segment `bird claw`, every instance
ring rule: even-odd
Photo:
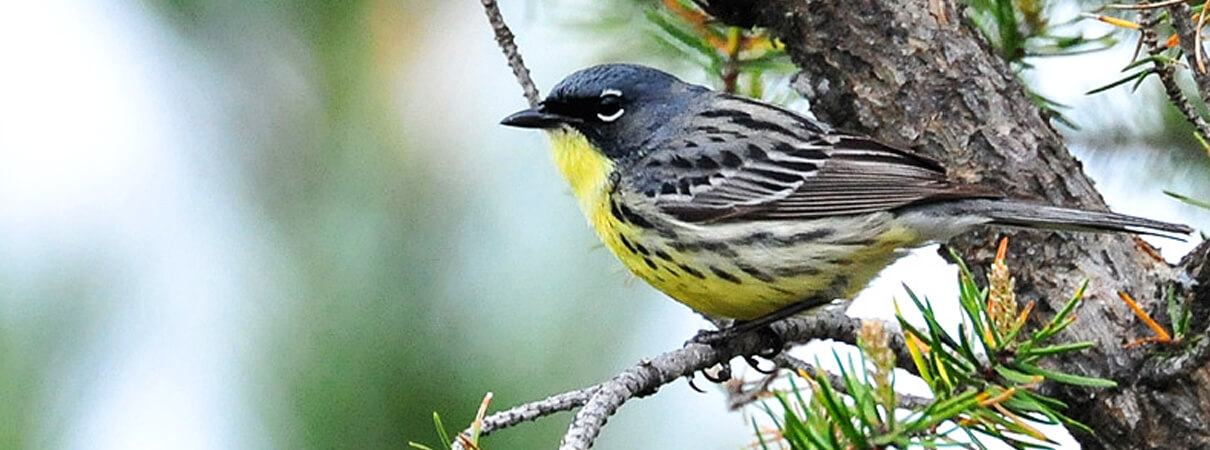
[[[762,374],[767,375],[775,374],[778,370],[778,368],[775,364],[771,369],[764,369],[760,367],[760,363],[752,356],[743,356],[745,362],[754,370]]]
[[[760,333],[763,343],[769,344],[761,350],[751,355],[741,355],[747,364],[761,374],[769,375],[777,372],[778,368],[775,364],[771,369],[764,369],[755,358],[759,357],[771,360],[783,351],[785,343],[772,329],[766,326],[758,328],[737,328],[733,326],[719,330],[700,330],[695,336],[685,343],[686,346],[693,344],[700,344],[715,347],[741,335],[751,332]],[[700,371],[703,377],[713,383],[723,383],[732,379],[732,373],[729,363],[720,363],[718,372],[712,375],[706,368]],[[693,375],[688,375],[689,385],[692,389],[701,393],[706,392],[697,386]]]
[[[713,367],[701,370],[699,371],[705,379],[713,383],[722,383],[732,380],[732,375],[729,363],[720,363],[714,367],[718,367],[717,373],[712,375],[709,370],[713,368]],[[686,376],[690,388],[700,393],[706,393],[706,391],[698,387],[695,383],[694,373]]]
[[[684,376],[688,380],[688,384],[690,388],[699,393],[704,394],[708,392],[700,388],[695,384],[695,380],[693,374]]]

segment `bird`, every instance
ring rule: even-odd
[[[537,106],[506,116],[501,125],[544,130],[549,138],[553,159],[599,238],[632,273],[675,300],[708,317],[758,326],[838,300],[850,300],[887,266],[913,248],[948,239],[981,225],[1064,230],[1158,234],[1188,234],[1188,226],[1109,212],[1080,210],[1011,199],[992,186],[953,179],[941,163],[911,150],[886,144],[865,135],[837,131],[823,123],[772,104],[687,83],[658,69],[632,64],[602,64],[576,71],[559,82]]]

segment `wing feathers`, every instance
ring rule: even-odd
[[[697,114],[693,130],[679,134],[650,150],[643,159],[630,167],[641,171],[634,179],[635,189],[653,198],[660,209],[682,220],[694,222],[740,219],[749,220],[811,218],[889,210],[910,204],[946,198],[999,197],[997,193],[951,182],[940,164],[930,159],[862,137],[832,133],[810,120],[781,109],[759,103],[722,95],[716,108]],[[661,187],[669,182],[681,188],[671,192]]]

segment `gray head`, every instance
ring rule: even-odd
[[[505,118],[501,123],[508,126],[531,128],[554,129],[566,126],[580,132],[604,155],[615,160],[623,159],[641,149],[640,144],[686,109],[691,101],[711,92],[704,87],[688,84],[667,73],[644,66],[625,64],[604,64],[577,71],[559,82],[537,108],[520,111]]]

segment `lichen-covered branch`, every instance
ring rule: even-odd
[[[717,346],[694,344],[640,362],[605,382],[516,407],[485,417],[481,429],[483,435],[545,416],[580,407],[561,445],[560,449],[587,449],[596,438],[607,420],[621,406],[629,400],[653,394],[660,388],[677,380],[740,356],[754,355],[768,350],[779,341],[786,345],[799,344],[818,339],[830,339],[855,345],[862,320],[846,316],[842,306],[830,306],[812,312],[808,315],[787,319],[771,326],[776,339],[769,335],[758,333],[745,334]],[[903,369],[916,370],[901,335],[887,342]],[[454,448],[464,448],[460,440],[455,442]],[[469,437],[470,429],[461,433]]]
[[[588,388],[575,390],[559,394],[540,400],[513,407],[504,411],[498,412],[484,418],[480,426],[480,435],[486,435],[493,432],[560,412],[571,410],[584,405],[596,390],[597,386],[593,386]],[[451,447],[455,450],[461,450],[465,448],[464,441],[470,439],[471,429],[461,431],[459,438],[454,441]]]

